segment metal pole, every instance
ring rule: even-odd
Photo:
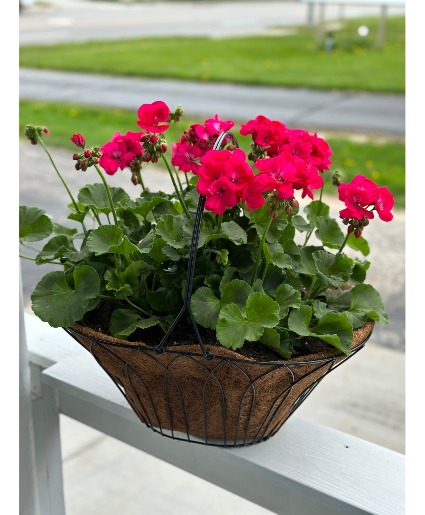
[[[382,6],[381,7],[381,15],[380,22],[378,27],[377,40],[377,48],[382,48],[384,47],[385,35],[386,23],[386,19],[388,8],[388,6],[384,5]]]

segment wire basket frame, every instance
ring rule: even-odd
[[[185,295],[182,308],[171,326],[158,345],[149,345],[117,339],[77,324],[64,330],[89,351],[119,389],[141,421],[155,432],[172,439],[208,445],[231,447],[250,445],[266,440],[276,433],[326,375],[346,361],[363,348],[373,329],[373,322],[369,322],[362,328],[355,332],[351,355],[345,355],[332,347],[327,351],[288,361],[262,362],[246,358],[224,347],[204,345],[190,306],[200,228],[206,197],[201,196],[198,203],[189,255]],[[178,323],[187,311],[198,343],[190,345],[180,345],[169,348],[167,344]],[[227,137],[238,143],[232,134],[224,132],[220,134],[213,149],[218,150]]]

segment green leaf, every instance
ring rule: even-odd
[[[292,260],[289,255],[286,254],[282,246],[278,243],[264,243],[264,254],[267,264],[273,264],[282,269],[290,268],[292,265]]]
[[[137,245],[138,249],[143,255],[144,253],[148,254],[152,249],[155,236],[155,233],[152,229]]]
[[[337,313],[327,313],[320,319],[317,325],[310,329],[312,314],[312,308],[309,306],[302,306],[297,310],[292,310],[289,316],[288,323],[289,330],[294,332],[300,336],[318,338],[337,348],[343,352],[349,353],[349,346],[352,341],[352,327],[346,315]]]
[[[347,241],[347,244],[349,247],[359,251],[365,256],[369,255],[370,251],[369,245],[368,244],[366,240],[361,236],[358,238],[355,237],[354,233],[351,233]]]
[[[111,207],[105,187],[102,183],[97,183],[95,184],[87,185],[80,190],[78,194],[78,200],[81,205],[89,209],[93,208],[98,211],[106,214],[111,212]],[[125,200],[130,199],[129,195],[125,191],[125,190],[119,187],[109,187],[113,203],[115,206],[119,202]]]
[[[298,273],[315,276],[317,271],[315,261],[312,255],[317,251],[317,247],[313,246],[306,246],[304,247],[300,247],[299,251],[300,253],[300,261],[296,261],[294,264],[294,271]]]
[[[161,313],[173,311],[181,302],[179,294],[175,289],[171,289],[167,288],[161,286],[161,287],[153,291],[146,291],[146,299],[147,301],[154,311],[163,312]]]
[[[248,327],[248,324],[239,307],[235,304],[228,304],[221,309],[216,327],[217,338],[224,347],[235,349],[242,347],[245,341],[248,337],[252,337],[255,340],[260,338],[264,330],[260,327],[254,325],[254,330]],[[257,332],[254,331],[256,327]]]
[[[255,292],[250,294],[247,300],[245,311],[248,322],[253,324],[257,323],[262,325],[264,327],[274,327],[279,321],[279,304],[276,302],[267,295]]]
[[[309,328],[311,320],[312,314],[312,307],[304,305],[296,309],[291,310],[288,321],[288,328],[292,331],[301,336],[308,336],[311,334]]]
[[[168,244],[161,238],[156,238],[153,242],[152,248],[149,252],[148,254],[152,259],[158,263],[161,263],[168,259],[167,258],[162,249]]]
[[[298,231],[303,232],[308,232],[314,229],[314,226],[310,223],[307,222],[303,217],[299,215],[296,215],[292,217],[292,223],[293,225]]]
[[[353,328],[345,313],[328,313],[321,318],[317,325],[312,328],[311,336],[321,339],[345,353],[349,354],[353,336]]]
[[[220,283],[219,290],[220,288],[220,293],[222,294],[224,286],[229,282],[230,282],[232,278],[236,271],[237,270],[233,267],[226,267],[224,270]]]
[[[276,329],[266,328],[263,334],[260,339],[260,342],[277,353],[285,359],[290,359],[293,350],[292,346],[287,336],[287,331],[280,331],[283,333],[283,337]]]
[[[242,309],[245,305],[249,296],[253,291],[250,285],[246,281],[235,279],[224,285],[221,291],[221,304],[222,306],[227,304],[234,303],[238,305]]]
[[[220,342],[226,347],[234,349],[242,347],[245,341],[257,341],[262,335],[266,327],[272,328],[278,323],[279,319],[278,315],[279,309],[278,304],[266,295],[256,292],[249,295],[247,301],[244,315],[238,305],[234,303],[228,304],[221,308],[216,327],[217,337]]]
[[[330,311],[327,306],[327,304],[318,300],[313,300],[311,303],[313,309],[313,313],[316,318],[320,319],[324,316]]]
[[[384,306],[381,298],[379,294],[373,286],[365,284],[360,284],[351,289],[345,294],[350,294],[351,298],[351,305],[349,309],[346,313],[353,325],[355,330],[365,324],[367,320],[374,320],[384,324],[388,324],[388,316],[384,309]]]
[[[154,316],[147,318],[142,318],[140,315],[133,311],[128,309],[115,309],[112,314],[110,322],[110,332],[115,337],[124,339],[138,329],[145,329],[157,325],[159,321],[158,317]]]
[[[164,240],[168,245],[172,247],[177,249],[185,247],[185,242],[183,238],[183,228],[180,219],[170,214],[166,214],[161,217],[156,227],[156,231]]]
[[[32,242],[39,241],[50,236],[53,230],[53,225],[51,220],[45,213],[45,211],[35,207],[19,206],[19,237],[20,241]]]
[[[322,242],[324,246],[331,248],[338,249],[342,244],[344,240],[344,235],[338,224],[336,220],[330,218],[326,218],[319,216],[316,221],[317,229],[315,232],[315,236]]]
[[[54,327],[66,327],[71,325],[80,320],[88,309],[92,299],[96,298],[100,291],[100,280],[96,271],[89,266],[84,265],[76,268],[72,272],[66,275],[61,271],[51,272],[44,276],[37,285],[31,297],[32,301],[32,308],[35,314],[42,320]]]
[[[73,228],[69,228],[60,224],[53,222],[53,233],[57,235],[73,236],[77,233],[77,229]]]
[[[180,260],[183,256],[178,250],[168,245],[166,245],[162,248],[162,252],[171,260],[176,262]]]
[[[353,263],[352,260],[343,254],[335,255],[323,250],[319,250],[312,254],[317,270],[317,275],[322,281],[324,285],[337,286],[342,286],[346,284],[352,272]]]
[[[217,322],[221,306],[221,301],[216,297],[211,289],[206,287],[201,287],[191,296],[191,306],[193,314],[197,323],[204,327],[208,328],[215,329]]]
[[[37,264],[45,263],[55,259],[64,257],[66,255],[71,255],[78,254],[76,249],[72,242],[68,237],[63,235],[59,235],[52,238],[47,242],[37,256],[36,259]]]
[[[224,222],[221,224],[220,231],[217,235],[224,235],[236,245],[247,244],[247,234],[238,224],[233,221],[228,222]]]
[[[361,262],[357,260],[353,260],[354,264],[351,276],[350,275],[349,283],[353,285],[364,283],[364,282],[366,278],[366,273],[370,265],[370,261],[365,261]]]
[[[313,201],[304,208],[304,212],[306,213],[308,219],[313,226],[317,226],[318,217],[328,218],[330,209],[328,205],[319,200]]]
[[[299,308],[301,301],[301,293],[297,290],[291,286],[287,284],[280,284],[276,290],[276,299],[275,299],[279,306],[279,316],[281,319],[287,317],[290,307]]]
[[[104,225],[90,232],[87,241],[87,248],[91,251],[95,253],[95,255],[100,255],[109,253],[116,254],[122,254],[128,256],[133,253],[140,254],[139,249],[129,241],[127,237],[119,227],[111,225]]]

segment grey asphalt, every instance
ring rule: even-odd
[[[66,101],[136,109],[142,103],[164,98],[171,106],[181,103],[188,116],[210,116],[216,112],[224,118],[246,119],[261,114],[310,130],[345,133],[351,137],[383,137],[404,140],[404,96],[316,92],[245,86],[198,84],[175,81],[156,81],[20,70],[20,98]],[[390,325],[376,327],[369,343],[355,358],[329,376],[300,408],[296,415],[360,437],[400,452],[404,452],[405,304],[405,212],[396,210],[393,222],[370,224],[366,236],[371,247],[368,281],[380,291],[390,317]],[[258,515],[269,512],[72,420],[61,416],[61,426],[67,515],[123,514],[128,515],[176,513],[180,515],[250,514]],[[246,2],[228,3],[200,2],[196,5],[189,2],[130,4],[131,10],[115,4],[61,0],[55,0],[49,9],[28,11],[21,19],[21,43],[64,41],[102,35],[112,37],[111,26],[120,38],[141,34],[152,35],[155,23],[168,31],[173,25],[198,34],[212,31],[211,37],[271,30],[271,26],[282,23],[282,13],[300,23],[305,22],[306,8],[293,2]],[[64,207],[69,200],[41,148],[23,140],[20,144],[20,203],[43,208],[60,222],[65,222]],[[75,193],[87,182],[96,182],[98,178],[74,171],[70,152],[53,148],[53,156]],[[29,296],[36,283],[48,271],[46,267],[36,267],[30,261],[21,260],[26,310],[30,309]],[[168,189],[167,175],[147,169],[145,175],[147,186]],[[112,185],[121,186],[131,193],[128,173],[123,172],[109,179]],[[327,199],[334,214],[339,209],[334,199]],[[78,32],[73,26],[78,12],[81,18]],[[246,22],[238,13],[247,12]],[[97,9],[98,17],[93,23],[93,14]]]

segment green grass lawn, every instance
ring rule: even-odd
[[[27,67],[117,75],[219,82],[224,82],[324,89],[387,92],[401,93],[405,91],[405,17],[389,17],[387,23],[385,48],[381,50],[375,48],[378,18],[345,20],[341,29],[335,31],[335,49],[331,54],[316,48],[314,28],[298,27],[294,35],[243,37],[220,39],[178,37],[80,43],[45,46],[21,46],[20,51],[20,67]],[[365,39],[357,35],[358,25],[367,25],[371,31]]]
[[[107,142],[115,132],[136,131],[140,128],[136,125],[137,113],[119,109],[99,108],[59,103],[20,101],[20,138],[24,137],[25,124],[44,125],[49,128],[51,134],[44,139],[48,145],[70,149],[70,155],[76,151],[76,146],[69,140],[73,133],[80,133],[86,136],[87,147],[100,146]],[[333,151],[331,171],[340,170],[343,174],[344,182],[348,182],[354,175],[363,174],[382,185],[387,186],[394,194],[396,208],[405,208],[405,145],[400,143],[381,143],[370,141],[361,144],[344,138],[326,138]],[[182,133],[194,121],[183,118],[180,123],[171,125],[166,134],[170,149],[172,142],[179,140]],[[242,149],[249,152],[251,138],[239,135],[238,141]],[[335,188],[330,183],[330,174],[325,174],[325,192],[335,194]],[[239,130],[239,125],[234,130],[235,135]]]

